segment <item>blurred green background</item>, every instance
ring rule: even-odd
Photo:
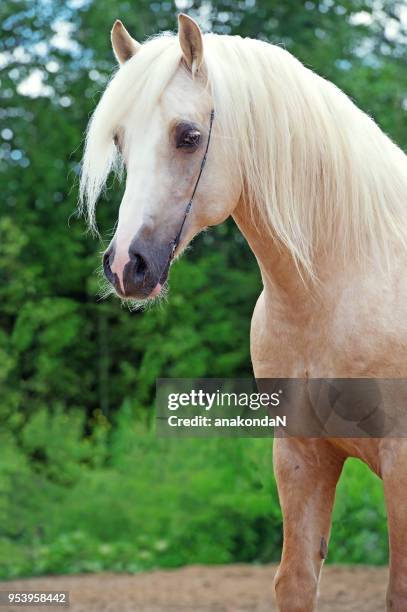
[[[264,562],[278,560],[281,547],[281,517],[272,470],[270,439],[157,440],[154,434],[154,386],[156,377],[250,377],[249,320],[261,283],[255,262],[232,222],[204,234],[172,271],[169,302],[143,313],[129,312],[116,299],[98,300],[100,255],[105,245],[87,235],[84,222],[74,216],[84,128],[115,65],[108,37],[113,20],[119,16],[139,41],[159,31],[176,28],[176,13],[181,9],[198,18],[204,30],[263,38],[285,46],[310,67],[339,85],[401,145],[407,147],[406,4],[385,1],[215,0],[202,3],[107,0],[2,0],[0,7],[1,39],[0,172],[1,211],[0,233],[0,577],[103,570],[136,571],[153,567],[174,567],[189,563]],[[361,463],[349,462],[339,486],[329,561],[386,563],[387,539],[381,484]],[[107,243],[116,219],[122,187],[113,180],[98,210],[99,229]]]

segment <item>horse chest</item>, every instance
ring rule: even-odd
[[[316,377],[329,376],[334,367],[335,351],[333,347],[327,343],[327,330],[315,327],[302,328],[291,324],[283,319],[270,319],[265,327],[254,322],[252,326],[251,341],[251,354],[255,376],[260,377]]]
[[[396,324],[395,311],[377,304],[373,307],[370,301],[350,302],[345,295],[333,308],[322,311],[317,309],[304,317],[293,315],[279,308],[271,309],[265,307],[264,301],[260,298],[253,315],[251,333],[251,353],[254,371],[257,377],[394,377],[407,376],[407,331],[405,319],[400,319],[400,325]]]
[[[312,318],[298,317],[279,308],[266,308],[262,294],[257,303],[253,315],[251,329],[251,355],[255,376],[260,377],[286,377],[323,376],[315,373],[322,370],[322,364],[331,361],[332,347],[326,345],[327,331],[326,321],[321,322],[317,326]]]

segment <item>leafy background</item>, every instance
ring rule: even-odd
[[[157,566],[174,567],[189,563],[265,562],[278,559],[281,546],[281,517],[272,470],[271,441],[259,439],[223,440],[157,440],[152,429],[155,377],[250,376],[249,339],[250,316],[261,285],[255,262],[232,222],[202,235],[172,272],[169,304],[142,313],[128,312],[114,299],[98,300],[100,253],[105,245],[88,236],[83,221],[74,216],[84,128],[114,66],[108,35],[114,19],[120,16],[139,41],[162,29],[176,28],[176,11],[185,10],[198,18],[205,29],[262,38],[285,46],[316,71],[338,84],[402,146],[407,146],[406,6],[394,1],[213,0],[199,4],[189,0],[131,3],[124,0],[2,0],[0,7],[1,38],[0,135],[0,577],[103,570],[136,571]],[[380,482],[361,463],[350,461],[339,485],[329,560],[339,562],[386,563],[387,555],[385,513]],[[107,242],[116,218],[122,186],[113,182],[97,213],[101,232]]]

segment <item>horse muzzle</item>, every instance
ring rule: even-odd
[[[103,268],[105,276],[112,285],[119,297],[127,299],[137,299],[141,300],[158,296],[167,279],[171,260],[172,245],[154,245],[151,238],[147,239],[136,235],[131,242],[127,253],[124,257],[117,253],[115,239],[103,255]]]

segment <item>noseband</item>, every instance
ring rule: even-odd
[[[191,197],[187,205],[185,210],[183,219],[176,237],[172,244],[172,248],[169,263],[173,260],[175,252],[179,244],[182,232],[188,215],[191,209],[195,194],[197,190],[203,171],[206,162],[211,136],[213,123],[215,114],[212,108],[210,115],[210,119],[208,135],[205,151],[201,163],[200,168],[192,193]]]

